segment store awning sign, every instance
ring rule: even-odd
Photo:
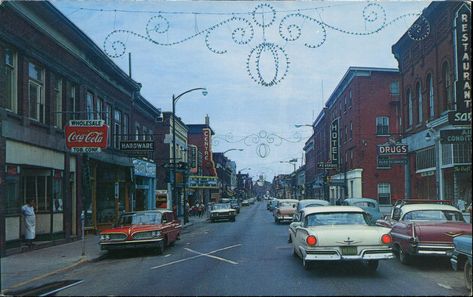
[[[71,120],[65,127],[66,147],[74,153],[84,153],[99,152],[107,147],[107,141],[108,127],[103,120]]]
[[[450,130],[440,130],[440,142],[444,144],[459,143],[471,142],[471,129],[452,129]]]

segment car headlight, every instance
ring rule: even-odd
[[[153,237],[159,237],[160,236],[160,232],[158,231],[153,231],[152,234]]]
[[[103,240],[110,240],[110,235],[106,234],[102,234],[100,239]]]

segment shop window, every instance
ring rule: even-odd
[[[45,123],[45,116],[44,81],[44,70],[36,64],[29,62],[29,85],[28,89],[29,91],[28,95],[29,101],[29,117],[34,120]]]
[[[381,117],[376,117],[376,135],[389,135],[389,118],[385,116],[379,116]]]
[[[380,205],[391,205],[391,191],[390,184],[388,183],[379,183],[378,186],[378,200]]]
[[[54,103],[55,107],[54,120],[54,124],[56,128],[62,129],[63,125],[62,118],[63,118],[62,105],[62,94],[63,84],[61,79],[57,79],[55,83],[54,90]]]
[[[5,107],[9,110],[16,113],[18,112],[17,107],[18,109],[17,80],[17,73],[18,69],[17,60],[17,56],[16,52],[9,48],[5,48],[4,51],[5,73],[5,79],[4,83],[6,99],[6,103]]]
[[[20,211],[22,204],[22,200],[18,197],[20,197],[19,192],[19,176],[17,170],[18,166],[14,166],[6,165],[7,170],[5,180],[5,214],[16,214],[20,213]]]
[[[29,199],[33,199],[35,202],[37,212],[46,212],[50,211],[52,206],[54,211],[62,211],[62,179],[60,173],[57,177],[51,175],[51,170],[24,170],[27,171],[21,178],[21,186],[22,192],[21,197],[23,198],[22,205]]]

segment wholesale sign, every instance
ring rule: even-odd
[[[82,153],[99,152],[107,147],[107,139],[108,127],[103,120],[71,120],[65,127],[66,147],[74,153]]]
[[[331,124],[330,129],[330,149],[331,163],[334,164],[339,164],[339,119],[335,119]]]
[[[456,100],[456,111],[449,113],[449,122],[454,125],[467,125],[471,124],[471,80],[472,76],[471,65],[471,12],[471,7],[465,3],[458,9],[455,18],[455,27],[454,38],[456,70],[455,77],[455,84],[454,84]]]

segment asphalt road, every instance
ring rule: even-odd
[[[180,241],[160,255],[136,251],[110,256],[96,263],[87,264],[65,274],[52,276],[41,283],[63,280],[76,280],[81,282],[56,294],[61,296],[76,295],[214,295],[222,296],[229,295],[282,295],[286,296],[297,295],[333,295],[356,296],[379,295],[468,296],[469,293],[464,286],[462,273],[452,271],[446,258],[423,258],[408,266],[400,264],[398,260],[381,261],[377,273],[367,273],[363,266],[355,263],[324,263],[309,271],[304,271],[300,259],[292,256],[292,246],[287,243],[288,233],[288,225],[274,223],[271,214],[267,211],[265,202],[258,202],[242,209],[235,222],[201,223],[187,228]]]

